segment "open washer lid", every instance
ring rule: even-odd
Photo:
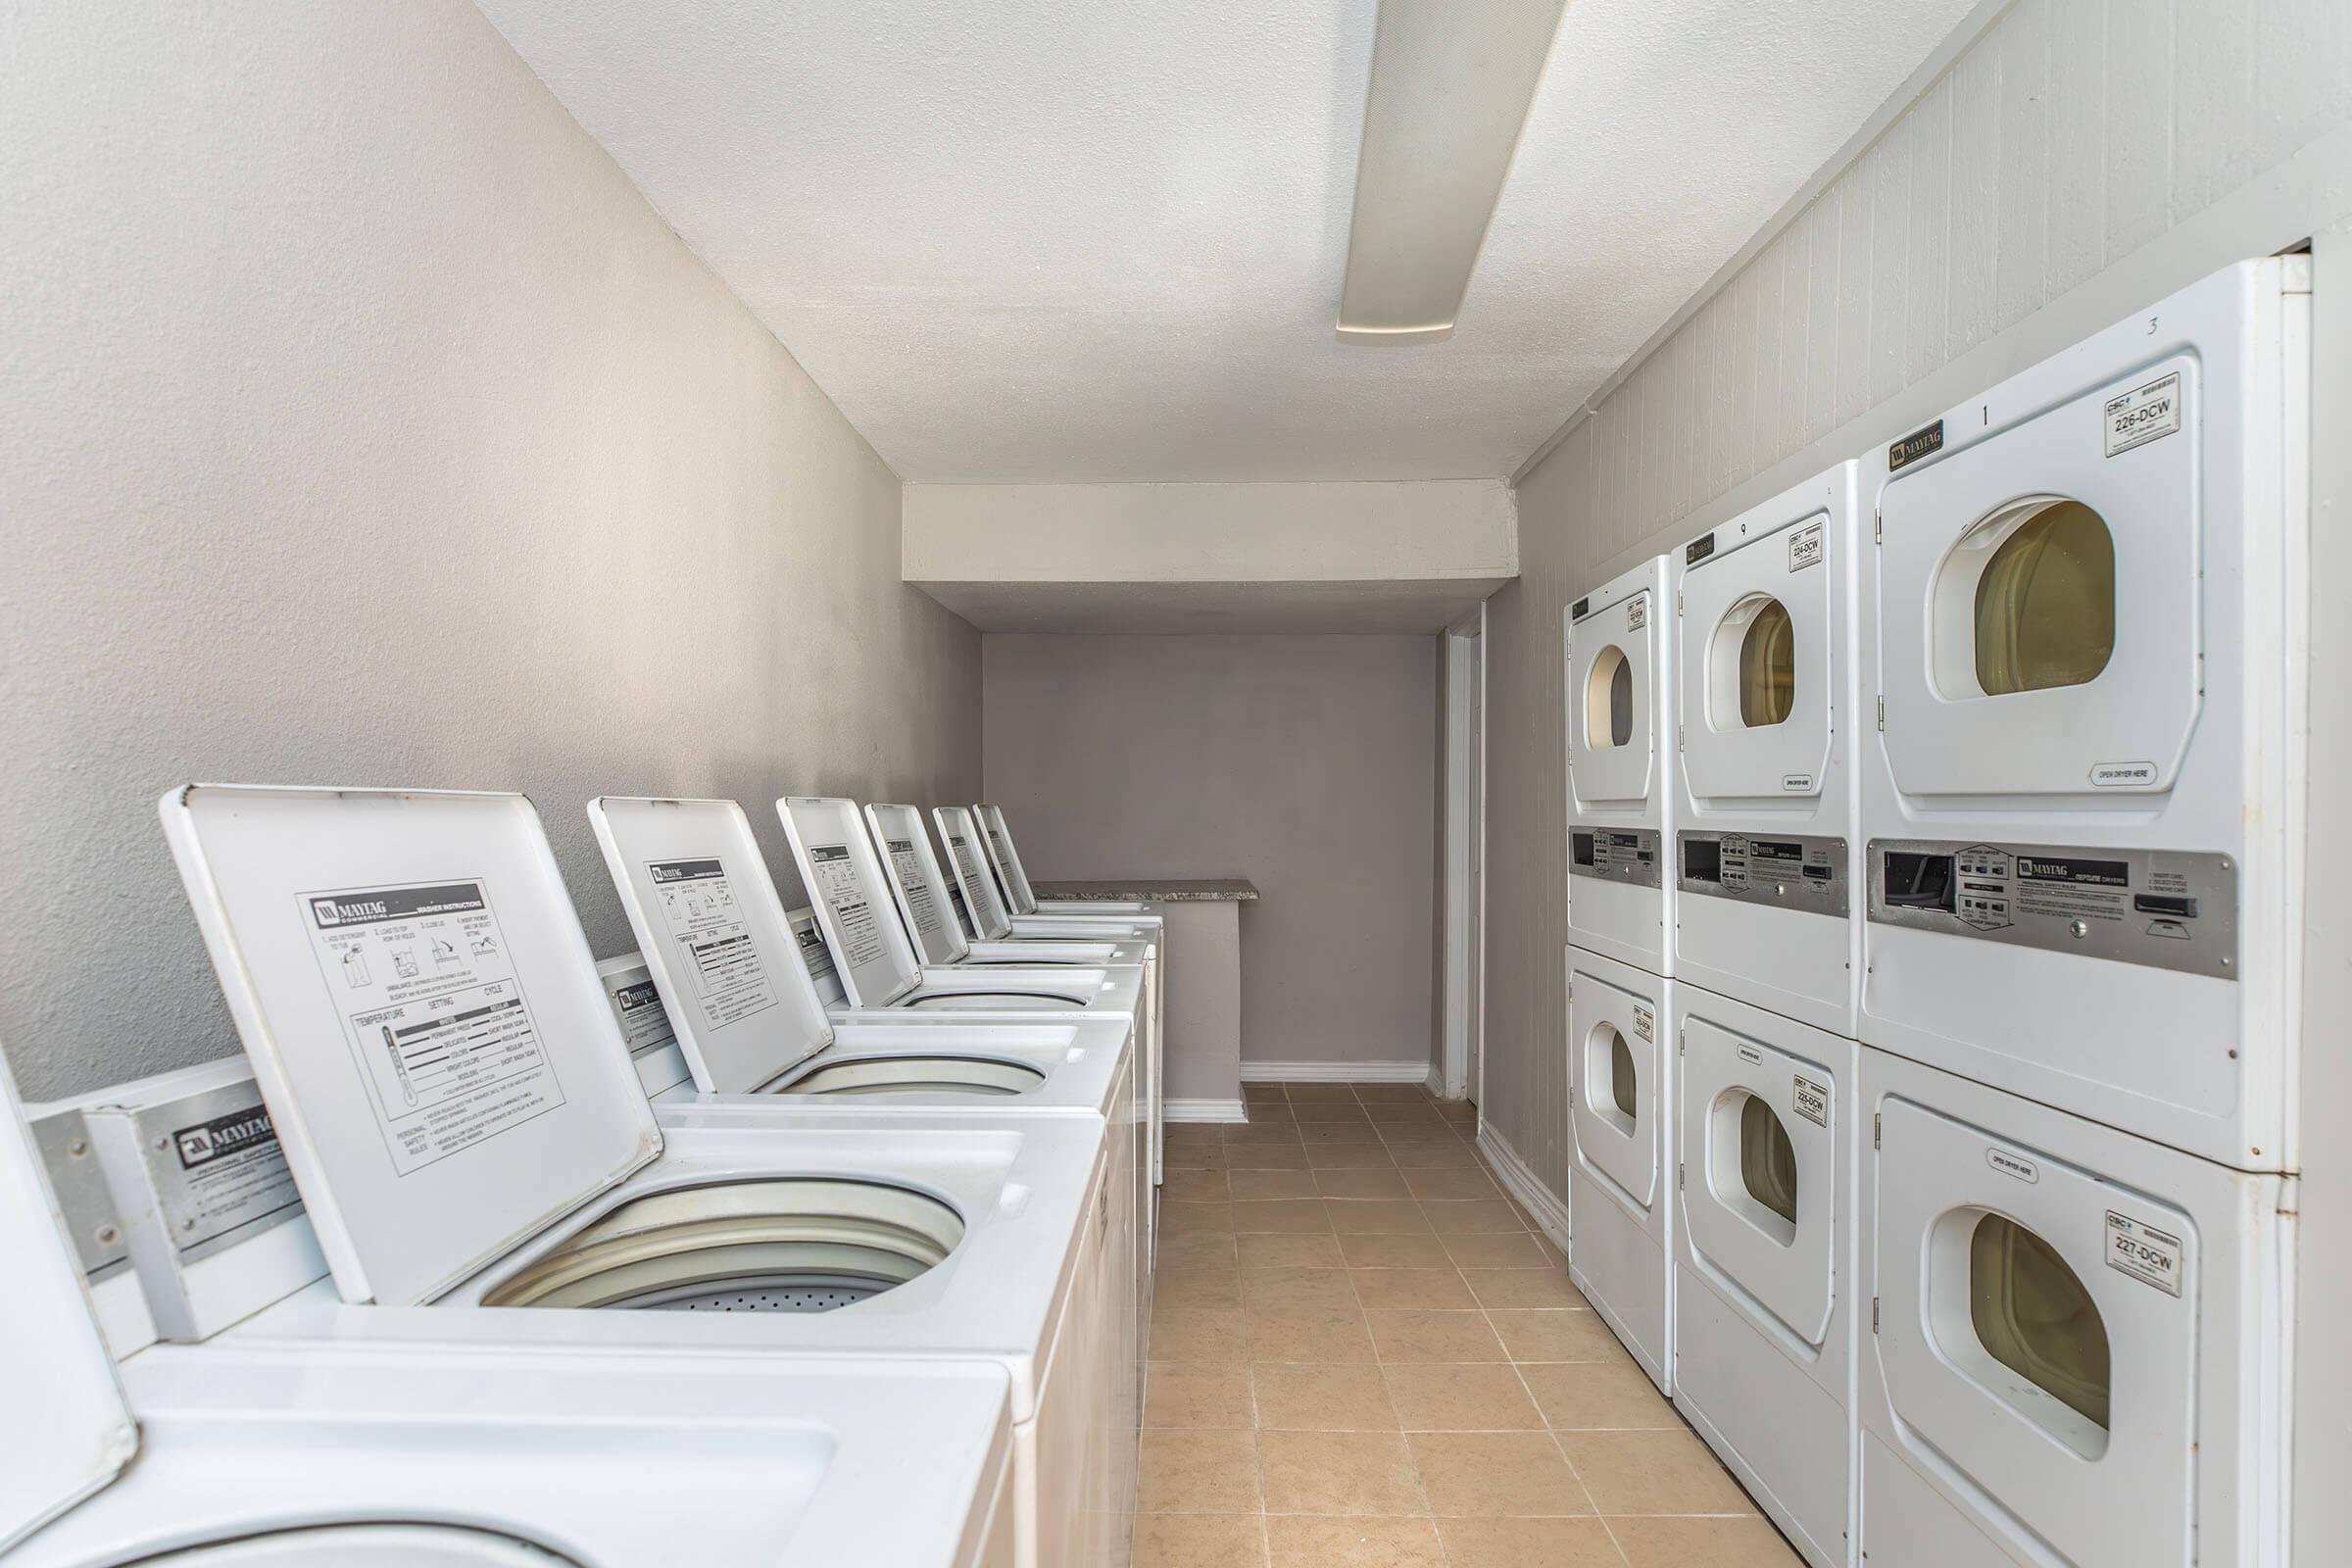
[[[741,1095],[757,1091],[832,1043],[832,1029],[745,812],[732,801],[604,797],[588,803],[588,816],[643,956],[699,1091]]]
[[[135,1454],[139,1441],[41,1160],[34,1147],[6,1059],[0,1059],[0,1107],[8,1123],[0,1132],[0,1254],[10,1265],[0,1283],[0,1387],[8,1391],[10,1414],[0,1425],[0,1554],[56,1516],[108,1486]]]
[[[659,1156],[662,1144],[536,811],[520,794],[192,785],[164,796],[160,814],[215,967],[339,1292],[347,1301],[414,1304],[428,1299]]]
[[[961,806],[942,806],[934,808],[934,820],[948,853],[957,885],[961,892],[977,937],[986,940],[1004,940],[1012,934],[1011,918],[987,861],[981,831],[971,808]]]
[[[847,799],[784,797],[776,803],[820,927],[831,950],[851,1006],[887,1007],[917,989],[921,980],[919,961],[892,904],[881,863],[855,804]]]
[[[949,905],[947,887],[919,811],[912,806],[894,804],[867,804],[863,812],[874,841],[887,860],[883,868],[896,904],[926,962],[952,965],[963,961],[971,951],[955,910]]]
[[[1009,905],[1014,913],[1031,914],[1038,912],[1038,904],[1032,885],[1027,877],[1002,809],[994,804],[978,803],[973,808]]]

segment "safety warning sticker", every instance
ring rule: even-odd
[[[397,1173],[404,1176],[564,1104],[561,1086],[508,956],[506,941],[483,882],[463,881],[299,894],[304,920]]]
[[[777,998],[763,961],[739,908],[723,860],[713,858],[648,862],[647,868],[658,896],[664,926],[682,957],[682,984],[711,1028],[725,1027],[776,1004]]]
[[[924,934],[934,934],[940,930],[940,912],[934,900],[928,880],[924,875],[913,843],[904,839],[887,840],[887,846],[898,880],[898,884],[916,928]]]
[[[884,957],[888,954],[879,915],[858,875],[847,845],[819,845],[810,847],[809,856],[818,893],[834,912],[843,945],[842,965],[853,971]]]

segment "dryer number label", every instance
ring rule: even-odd
[[[564,1103],[564,1097],[508,956],[507,941],[481,882],[463,882],[318,892],[297,896],[304,923],[396,1172],[403,1176],[497,1136]]]
[[[1826,1129],[1830,1123],[1830,1090],[1825,1086],[1798,1074],[1792,1076],[1792,1107],[1795,1113]]]
[[[1825,554],[1823,523],[1815,522],[1795,531],[1789,538],[1788,548],[1788,571],[1793,572],[1822,564]]]
[[[1635,1033],[1644,1041],[1654,1040],[1654,1016],[1652,1010],[1646,1005],[1638,1003],[1633,1005],[1632,1014],[1632,1022]]]
[[[1645,628],[1647,622],[1648,607],[1647,594],[1643,593],[1636,596],[1627,604],[1626,628],[1629,632]]]
[[[878,913],[861,881],[847,845],[815,845],[808,852],[817,886],[816,891],[833,912],[843,943],[842,967],[853,972],[885,956],[887,950]]]
[[[890,839],[887,847],[900,887],[916,929],[925,934],[936,934],[940,928],[940,913],[927,879],[923,874],[912,840]]]
[[[2109,400],[2104,406],[2104,455],[2109,458],[2178,432],[2181,428],[2180,376],[2176,372]]]
[[[664,925],[683,961],[684,984],[710,1028],[721,1028],[773,1006],[778,1001],[761,957],[743,918],[722,861],[717,858],[649,862],[647,868],[657,895]]]
[[[2178,1298],[2181,1295],[2182,1248],[2181,1238],[2113,1211],[2105,1212],[2107,1265]]]

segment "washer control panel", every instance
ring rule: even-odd
[[[1869,846],[1869,919],[1880,922],[2231,980],[2236,978],[2238,870],[2228,857],[2166,851],[1944,841],[1874,840]]]
[[[1659,860],[1660,834],[1656,829],[1610,830],[1571,829],[1569,873],[1651,888],[1662,886]]]
[[[1843,918],[1849,913],[1848,847],[1843,837],[1728,833],[1684,830],[1678,833],[1678,886],[1681,892]]]

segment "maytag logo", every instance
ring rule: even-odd
[[[338,901],[330,899],[314,900],[314,910],[318,924],[323,927],[336,925],[346,920],[365,920],[382,917],[387,911],[387,905],[382,901]]]
[[[1897,471],[1909,465],[1941,450],[1944,444],[1944,421],[1938,420],[1890,444],[1888,451],[1889,471]]]
[[[2032,1185],[2038,1182],[2038,1167],[2032,1159],[1992,1147],[1986,1151],[1986,1160],[1991,1169]]]

